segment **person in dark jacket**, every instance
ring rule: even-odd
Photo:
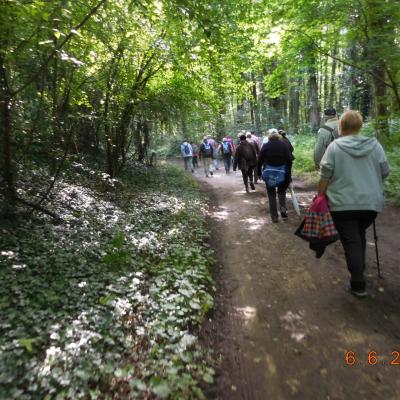
[[[246,139],[246,135],[240,135],[240,143],[236,149],[233,170],[236,171],[237,167],[241,170],[245,187],[246,192],[249,193],[249,189],[248,185],[250,181],[250,186],[252,190],[256,190],[253,181],[253,172],[257,165],[257,156],[256,152],[254,148]]]
[[[256,152],[257,158],[260,151],[259,140],[256,136],[249,132],[246,135],[247,141],[252,145]],[[254,171],[254,183],[257,184],[258,182],[259,177],[257,173],[257,168],[255,168]]]
[[[291,175],[292,167],[293,162],[295,158],[293,154],[294,150],[293,146],[287,136],[287,132],[282,129],[281,129],[277,132],[282,136],[282,140],[288,145],[292,158],[291,162],[289,166],[290,175]]]
[[[280,213],[283,220],[288,218],[286,204],[286,192],[291,180],[290,166],[292,161],[292,157],[288,145],[282,139],[281,135],[277,134],[273,134],[269,136],[269,141],[262,146],[258,160],[258,170],[259,176],[261,176],[264,165],[267,164],[271,166],[280,166],[285,165],[285,181],[277,187],[269,187],[266,183],[270,211],[272,222],[274,223],[278,222],[278,215],[276,197],[276,192],[278,192],[278,196],[280,209]]]

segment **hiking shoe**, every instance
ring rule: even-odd
[[[367,297],[368,295],[368,293],[364,290],[356,290],[349,288],[350,293],[357,297],[362,298]]]
[[[368,294],[365,289],[366,288],[353,288],[351,284],[352,283],[350,283],[347,288],[350,293],[355,296],[361,298],[367,297],[368,295]]]
[[[250,193],[249,188],[248,186],[245,186],[246,193]]]
[[[288,218],[287,210],[285,208],[281,208],[280,211],[280,212],[282,219],[287,220]]]
[[[255,190],[255,187],[253,182],[250,182],[250,186],[252,190]]]

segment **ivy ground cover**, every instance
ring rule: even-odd
[[[198,343],[196,329],[213,303],[211,294],[214,289],[210,273],[212,255],[206,242],[205,203],[195,182],[183,172],[173,167],[149,168],[139,165],[131,165],[128,174],[118,182],[80,163],[73,163],[69,174],[59,181],[47,206],[62,218],[62,222],[55,222],[49,217],[37,214],[32,218],[21,217],[1,226],[0,238],[0,399],[95,399],[202,398],[201,383],[213,381],[213,370],[208,365],[209,354]],[[32,188],[39,192],[47,173],[33,167],[31,172],[20,174],[26,181],[20,181],[20,197],[32,196]]]

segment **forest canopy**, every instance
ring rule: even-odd
[[[358,109],[372,125],[376,135],[385,142],[390,136],[400,108],[399,82],[400,49],[399,34],[400,4],[396,1],[361,0],[319,1],[258,1],[254,0],[228,1],[149,0],[45,1],[4,0],[1,5],[0,22],[1,182],[9,206],[18,200],[18,174],[33,160],[46,164],[53,177],[69,158],[77,155],[95,157],[102,160],[105,171],[112,177],[119,175],[129,159],[148,161],[150,150],[164,139],[176,135],[199,139],[205,132],[221,137],[227,132],[234,133],[240,129],[249,129],[259,133],[270,126],[283,127],[291,133],[315,133],[321,122],[321,110],[333,106],[341,113],[347,108]]]

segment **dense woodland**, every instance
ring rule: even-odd
[[[104,170],[112,177],[119,175],[128,159],[147,160],[150,148],[171,135],[180,134],[194,138],[208,132],[218,137],[241,128],[252,129],[259,133],[267,127],[280,125],[292,132],[315,132],[320,125],[321,109],[334,105],[340,112],[349,107],[359,109],[366,119],[372,120],[376,136],[382,139],[389,137],[391,124],[398,114],[400,105],[400,53],[399,34],[400,4],[395,1],[364,0],[316,1],[134,1],[122,0],[84,1],[36,1],[6,0],[1,3],[0,23],[1,135],[2,184],[9,206],[19,200],[17,177],[34,157],[46,163],[54,180],[70,155],[99,156],[104,162]]]
[[[199,344],[198,328],[213,305],[214,284],[210,270],[213,260],[206,220],[207,202],[192,178],[173,166],[154,167],[153,152],[160,158],[186,137],[198,141],[207,133],[219,138],[246,128],[260,134],[268,127],[286,128],[296,146],[295,171],[313,171],[312,146],[324,107],[334,106],[340,113],[348,107],[360,110],[367,122],[365,133],[379,137],[393,163],[386,190],[395,197],[400,192],[400,167],[397,153],[400,139],[400,2],[376,0],[45,0],[0,0],[0,282],[0,398],[24,400],[34,398],[53,399],[204,398],[203,387],[213,382],[214,370],[207,350]]]

